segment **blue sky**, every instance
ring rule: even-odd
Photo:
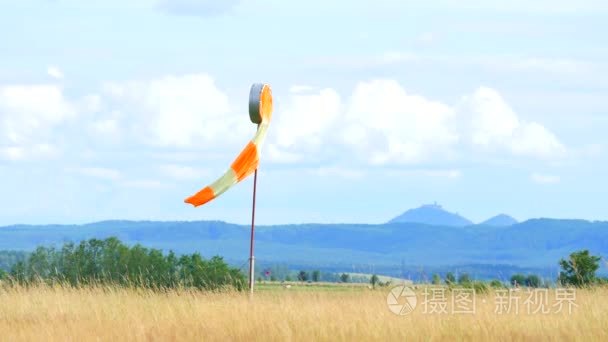
[[[434,201],[477,222],[504,211],[520,220],[537,217],[608,219],[606,204],[608,160],[606,155],[608,123],[608,3],[601,1],[413,1],[214,1],[105,1],[100,4],[63,0],[0,2],[0,190],[0,224],[27,223],[79,223],[110,219],[203,220],[214,219],[240,223],[249,222],[252,182],[249,178],[209,204],[194,210],[182,200],[218,177],[256,131],[249,121],[246,102],[251,83],[267,82],[274,88],[275,112],[263,153],[259,181],[257,222],[265,224],[313,222],[384,222],[409,208]]]

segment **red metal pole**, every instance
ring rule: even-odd
[[[256,168],[254,175],[253,199],[252,212],[251,232],[250,241],[249,276],[249,286],[250,294],[253,295],[254,283],[254,239],[255,217],[256,200],[256,196],[257,176],[258,171]]]

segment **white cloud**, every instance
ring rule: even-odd
[[[522,121],[496,90],[485,87],[480,87],[470,96],[464,97],[459,118],[464,120],[464,130],[470,130],[470,141],[473,146],[489,152],[494,152],[498,150],[506,150],[515,155],[546,158],[559,157],[565,153],[565,149],[554,134],[539,123]],[[465,126],[470,123],[469,127]]]
[[[454,113],[450,107],[420,96],[408,94],[395,80],[377,80],[368,82],[359,82],[347,102],[343,101],[334,89],[323,89],[313,94],[292,96],[276,120],[273,137],[268,151],[272,158],[284,162],[292,161],[297,162],[305,154],[309,160],[320,153],[330,154],[334,148],[338,154],[346,159],[354,159],[374,164],[419,162],[430,158],[434,152],[440,153],[458,140],[456,135],[448,126],[448,121]]]
[[[201,147],[207,147],[211,144],[224,145],[237,142],[242,144],[243,136],[250,134],[250,126],[243,116],[232,114],[227,95],[218,88],[212,78],[205,74],[194,74],[182,76],[170,76],[149,81],[135,81],[120,83],[106,83],[103,90],[110,102],[111,111],[121,114],[130,136],[143,143],[154,146]]]
[[[400,164],[418,164],[427,162],[452,160],[461,154],[481,152],[550,159],[562,157],[566,150],[555,134],[541,124],[520,118],[496,90],[482,86],[455,107],[408,92],[396,80],[378,79],[357,83],[349,96],[342,98],[336,90],[329,88],[317,89],[302,85],[292,86],[286,100],[278,107],[269,135],[266,157],[269,161],[279,163],[324,162],[331,160],[335,163],[363,163],[373,165]],[[232,109],[227,95],[217,87],[213,79],[205,74],[171,76],[145,81],[110,82],[103,85],[101,94],[87,96],[74,104],[66,99],[61,88],[55,85],[13,86],[0,86],[0,159],[23,160],[34,156],[57,155],[59,150],[52,143],[58,126],[86,112],[86,121],[79,122],[98,140],[102,138],[123,144],[123,137],[130,142],[154,147],[171,147],[183,152],[204,149],[220,152],[236,150],[251,136],[253,130],[250,123]],[[176,179],[194,179],[205,175],[202,170],[172,164],[161,167],[163,174]]]
[[[464,101],[469,105],[473,115],[471,120],[472,130],[472,143],[478,145],[486,147],[495,144],[503,144],[512,139],[513,133],[520,124],[517,116],[513,110],[505,103],[500,95],[495,90],[481,86],[471,97],[466,97]]]
[[[47,128],[47,125],[57,124],[75,114],[74,108],[63,96],[62,89],[55,85],[10,85],[0,87],[0,112],[3,120],[2,124],[9,139],[18,142],[26,139],[28,135],[39,129]]]
[[[330,134],[329,129],[338,118],[341,112],[341,102],[340,97],[335,90],[326,88],[312,94],[295,94],[289,97],[289,102],[285,107],[281,109],[280,115],[273,116],[275,120],[273,134],[276,137],[275,142],[278,148],[289,148],[296,145],[305,150],[311,147],[315,147],[322,143],[325,137]]]
[[[512,142],[511,149],[515,155],[520,155],[544,158],[561,157],[566,151],[566,149],[553,133],[543,126],[535,122],[528,122],[530,123],[525,123],[516,131],[516,135]]]
[[[535,173],[534,172],[531,176],[531,180],[536,183],[541,184],[555,184],[560,182],[560,177],[555,175],[550,175]]]
[[[409,94],[394,80],[376,80],[369,82],[361,82],[356,86],[349,103],[348,109],[344,116],[342,139],[355,150],[366,151],[369,161],[375,164],[383,164],[388,162],[405,163],[419,162],[427,159],[434,153],[444,152],[452,145],[458,141],[458,135],[448,126],[448,122],[454,114],[452,108],[441,103],[430,100],[418,95]]]
[[[299,93],[291,94],[289,100],[276,117],[267,152],[269,160],[284,163],[317,160],[324,154],[326,160],[359,161],[374,165],[391,164],[414,164],[442,160],[452,160],[459,155],[474,153],[489,153],[509,156],[551,159],[563,157],[566,149],[551,131],[537,122],[527,121],[519,117],[496,90],[482,86],[455,107],[417,95],[408,93],[397,81],[382,79],[358,83],[346,102],[332,89],[325,89],[304,95]]]
[[[56,128],[68,120],[76,117],[76,107],[65,98],[62,90],[58,85],[43,84],[39,85],[14,85],[0,86],[0,152],[0,156],[6,159],[17,160],[42,157],[53,157],[59,153],[55,145],[49,141],[56,139]]]
[[[296,153],[287,152],[280,149],[274,144],[270,143],[263,146],[263,153],[265,154],[264,159],[277,163],[295,163],[303,160],[303,156]]]
[[[54,66],[49,66],[47,69],[47,74],[51,77],[57,79],[63,79],[64,76],[61,70],[58,68]]]

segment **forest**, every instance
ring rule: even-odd
[[[177,255],[171,251],[165,254],[160,250],[147,248],[140,245],[127,246],[115,237],[105,239],[91,239],[75,244],[71,242],[64,243],[61,248],[40,246],[28,255],[17,252],[8,252],[3,254],[3,258],[12,257],[14,262],[9,272],[4,274],[5,278],[23,285],[43,282],[49,284],[67,284],[72,286],[95,285],[114,285],[157,289],[188,288],[215,290],[224,288],[243,289],[245,285],[245,278],[239,269],[230,266],[218,255],[205,260],[199,253]]]

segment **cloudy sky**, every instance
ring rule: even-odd
[[[607,219],[608,167],[608,2],[591,0],[511,1],[319,1],[291,2],[275,0],[162,0],[104,1],[94,5],[74,0],[0,1],[0,199],[0,224],[29,223],[81,223],[109,219],[203,220],[214,219],[245,224],[249,220],[252,182],[249,178],[215,201],[196,210],[184,204],[182,200],[217,178],[256,131],[247,114],[248,89],[253,82],[268,82],[273,88],[276,109],[261,160],[257,221],[264,224],[314,222],[383,222],[407,209],[435,201],[477,222],[504,211],[520,220],[536,217]]]

